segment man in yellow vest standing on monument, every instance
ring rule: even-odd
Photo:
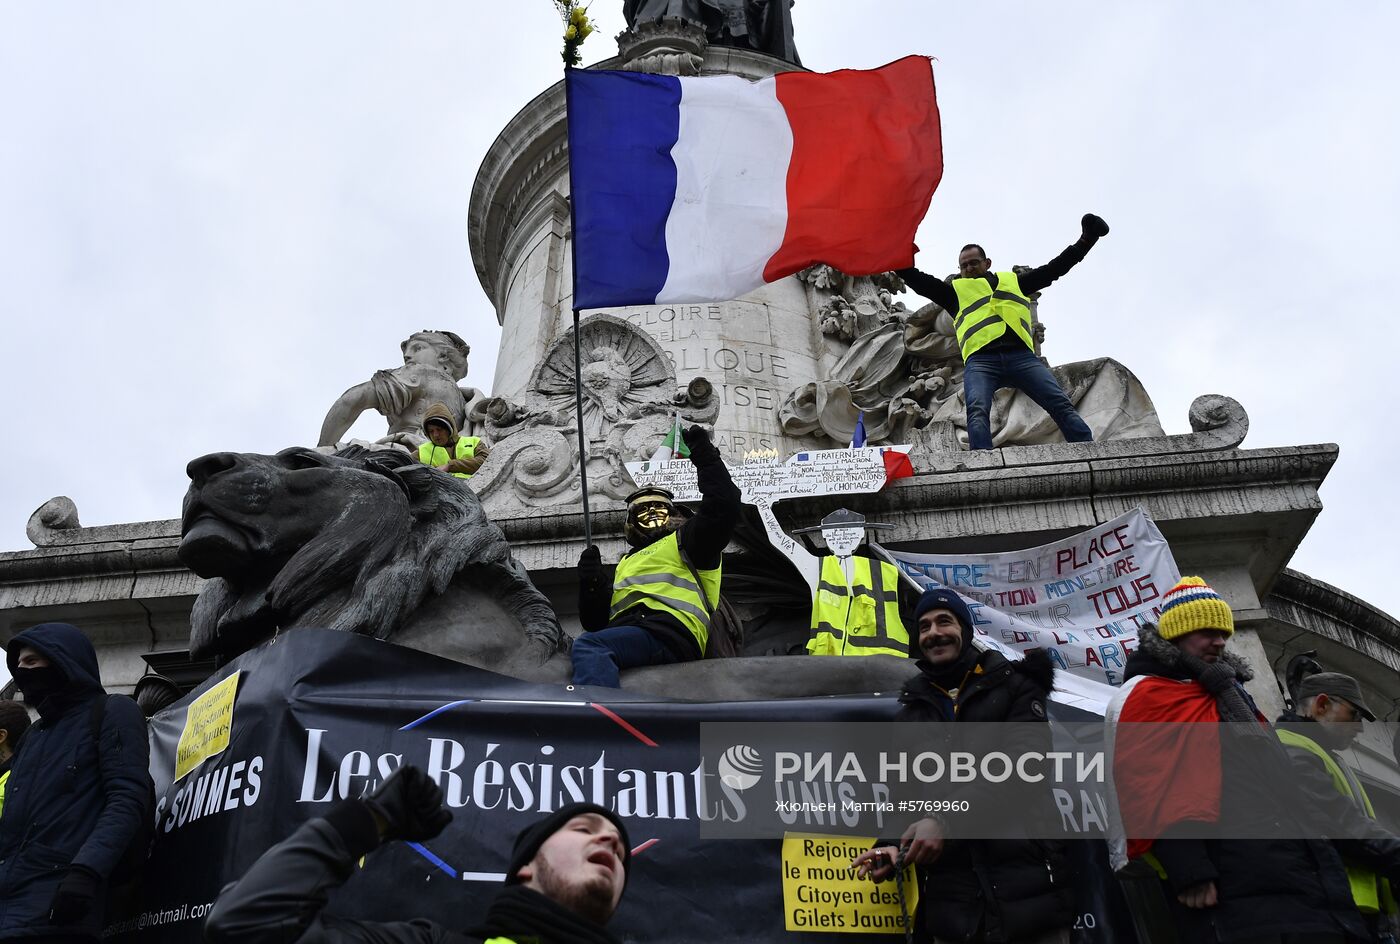
[[[1397,907],[1391,884],[1400,878],[1400,839],[1376,822],[1375,811],[1358,776],[1337,752],[1347,749],[1362,730],[1362,720],[1377,720],[1363,699],[1358,682],[1349,675],[1327,672],[1307,676],[1296,686],[1297,710],[1281,715],[1276,732],[1286,748],[1302,794],[1341,856],[1354,901],[1376,941],[1394,943]]]
[[[994,272],[984,249],[975,243],[964,246],[958,257],[959,274],[948,283],[912,267],[896,272],[913,289],[953,315],[957,341],[965,364],[964,385],[969,449],[993,449],[990,413],[996,390],[1011,386],[1024,392],[1055,421],[1068,442],[1092,442],[1092,433],[1046,364],[1036,355],[1029,296],[1045,288],[1082,260],[1098,239],[1110,231],[1106,223],[1099,217],[1089,213],[1083,217],[1081,238],[1046,265],[1018,274],[1010,271]]]
[[[608,581],[597,545],[589,545],[580,556],[579,613],[584,633],[572,643],[573,683],[618,688],[620,669],[703,659],[709,643],[710,629],[719,601],[722,556],[741,512],[741,495],[719,453],[702,426],[691,426],[683,435],[696,471],[701,500],[697,515],[683,523],[667,489],[641,488],[628,497],[624,532],[631,549],[618,563],[613,579]]]
[[[418,452],[419,461],[459,478],[468,479],[476,472],[490,452],[489,447],[477,436],[459,436],[453,416],[445,404],[435,403],[427,410],[423,423],[423,431],[429,441],[420,445]]]

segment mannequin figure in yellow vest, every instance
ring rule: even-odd
[[[1359,684],[1352,676],[1327,671],[1302,678],[1295,691],[1296,711],[1282,714],[1276,731],[1288,754],[1300,790],[1342,859],[1354,901],[1376,942],[1395,942],[1397,910],[1393,888],[1400,875],[1400,838],[1379,824],[1363,784],[1339,752],[1347,749],[1363,729],[1363,720],[1374,722],[1376,717],[1364,701]]]
[[[990,418],[995,391],[1003,387],[1018,388],[1039,405],[1057,423],[1067,442],[1090,442],[1094,436],[1046,364],[1037,356],[1029,296],[1042,290],[1082,260],[1096,241],[1110,230],[1100,217],[1087,213],[1081,221],[1082,237],[1048,264],[1022,272],[994,271],[984,248],[976,244],[965,245],[958,256],[958,275],[946,282],[912,267],[897,272],[912,289],[952,314],[960,352],[965,363],[964,384],[969,449],[993,449]]]
[[[459,478],[468,479],[477,471],[490,452],[489,448],[479,437],[459,435],[452,414],[445,404],[435,402],[427,411],[423,424],[423,432],[429,439],[418,448],[419,461]]]
[[[890,655],[906,659],[909,654],[909,638],[901,606],[901,576],[894,564],[855,553],[866,541],[867,529],[892,527],[868,521],[858,513],[842,508],[824,517],[817,527],[797,529],[794,534],[820,530],[830,555],[793,560],[811,587],[813,596],[812,633],[806,648],[811,655]],[[912,612],[912,605],[902,609]]]

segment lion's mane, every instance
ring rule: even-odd
[[[528,577],[515,561],[501,532],[487,519],[474,493],[455,479],[395,453],[350,447],[331,457],[337,471],[334,481],[346,498],[314,537],[294,552],[270,582],[240,589],[223,577],[209,579],[196,602],[191,617],[191,651],[195,657],[239,652],[278,630],[298,626],[318,626],[387,638],[432,594],[441,594],[459,573],[471,565],[493,565],[515,571],[528,583]]]

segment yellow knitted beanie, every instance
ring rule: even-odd
[[[1171,640],[1198,630],[1209,629],[1221,630],[1232,634],[1234,630],[1232,613],[1229,604],[1199,577],[1183,577],[1167,594],[1160,614],[1158,631],[1162,638]]]

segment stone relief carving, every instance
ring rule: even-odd
[[[619,53],[626,70],[652,74],[694,76],[699,74],[704,60],[704,51],[708,43],[704,29],[674,17],[655,20],[641,20],[634,23],[631,28],[618,36]]]
[[[623,11],[628,26],[635,29],[648,22],[678,20],[702,29],[711,44],[762,51],[796,65],[801,65],[794,43],[791,10],[793,0],[624,0]]]
[[[488,519],[475,494],[459,480],[408,459],[397,450],[371,451],[355,445],[332,456],[307,448],[290,448],[275,455],[215,453],[192,460],[186,469],[192,481],[184,501],[178,559],[206,581],[191,614],[190,652],[194,658],[231,657],[286,629],[303,626],[327,627],[390,639],[411,626],[421,605],[439,598],[457,618],[458,645],[484,659],[495,658],[512,667],[539,665],[566,647],[566,638],[552,607],[514,557],[502,532]]]
[[[932,427],[942,431],[934,440],[950,450],[965,448],[965,405],[962,395],[963,366],[950,313],[931,303],[911,313],[891,297],[905,286],[893,273],[855,279],[821,265],[798,275],[820,299],[816,307],[822,331],[841,352],[825,379],[806,383],[789,392],[778,413],[785,434],[823,438],[837,444],[848,443],[860,412],[871,444],[910,442],[918,431]],[[1106,357],[1051,368],[1099,441],[1164,435],[1150,398],[1136,377],[1124,366]],[[1043,411],[1019,391],[1004,388],[996,395],[991,419],[996,446],[1061,442],[1057,427]],[[1043,336],[1043,325],[1035,324],[1037,343]]]
[[[425,440],[421,428],[425,412],[435,402],[442,402],[452,411],[462,434],[477,435],[469,419],[470,409],[486,398],[478,389],[458,385],[467,375],[470,346],[452,331],[424,330],[415,333],[401,343],[404,366],[375,372],[371,379],[347,389],[331,407],[324,420],[318,443],[323,448],[334,448],[360,415],[372,408],[387,417],[389,427],[387,435],[376,441],[379,446],[400,445],[414,452]]]
[[[657,343],[644,331],[619,318],[601,314],[584,318],[580,325],[583,426],[588,448],[589,494],[621,499],[634,488],[623,463],[650,457],[670,428],[676,413],[684,423],[713,424],[721,407],[710,383],[701,377],[679,387],[674,368]],[[471,487],[495,510],[514,506],[539,507],[576,504],[581,498],[578,471],[573,331],[564,332],[551,344],[533,374],[527,391],[518,398],[491,397],[474,406],[471,417],[493,448],[491,457],[471,480]]]

